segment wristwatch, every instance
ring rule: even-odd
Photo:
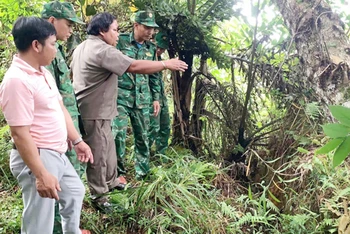
[[[80,137],[76,139],[77,140],[72,141],[72,143],[74,146],[78,144],[84,140]]]

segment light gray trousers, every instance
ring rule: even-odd
[[[61,188],[61,192],[58,192],[60,213],[62,220],[62,229],[64,234],[80,234],[81,232],[79,228],[80,221],[80,217],[85,190],[84,186],[78,175],[65,155],[48,149],[39,149],[40,158],[48,172],[55,176],[58,180]],[[22,195],[24,206],[21,229],[21,234],[52,234],[54,222],[54,215],[55,199],[43,198],[38,194],[36,187],[36,179],[30,170],[23,161],[17,150],[11,150],[10,157],[10,166],[12,174],[16,177],[22,190]]]

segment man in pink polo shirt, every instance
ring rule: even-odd
[[[6,73],[0,88],[0,106],[9,125],[14,143],[14,147],[10,155],[10,167],[13,174],[17,179],[21,187],[24,205],[21,233],[29,234],[52,233],[53,229],[55,200],[59,202],[63,233],[76,234],[82,233],[79,228],[80,216],[85,190],[83,185],[72,165],[64,154],[67,150],[67,140],[72,142],[79,159],[83,162],[93,163],[93,156],[89,147],[81,138],[75,129],[69,114],[65,108],[52,75],[43,67],[51,63],[56,53],[56,32],[53,25],[42,19],[35,17],[21,17],[15,22],[12,32],[18,53],[14,57],[11,65]]]

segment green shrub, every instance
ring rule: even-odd
[[[0,193],[0,200],[1,204],[0,209],[0,233],[7,234],[15,234],[20,233],[21,219],[21,217],[23,209],[23,205],[21,197],[21,193],[19,191],[11,190],[7,190],[9,191],[4,191]]]
[[[15,180],[10,171],[9,164],[9,152],[11,148],[9,125],[5,125],[1,127],[0,128],[0,191],[13,187],[14,183]]]

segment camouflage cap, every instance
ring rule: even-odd
[[[84,22],[80,19],[77,16],[71,3],[67,2],[51,1],[53,2],[46,3],[42,12],[41,13],[42,18],[48,18],[52,16],[59,19],[63,18],[79,24],[84,24]]]
[[[169,39],[167,34],[163,32],[158,32],[160,33],[157,33],[155,37],[155,41],[157,46],[163,49],[168,49],[169,47]]]
[[[151,27],[160,27],[156,24],[155,20],[155,16],[153,12],[151,11],[137,11],[135,17],[135,22]]]

